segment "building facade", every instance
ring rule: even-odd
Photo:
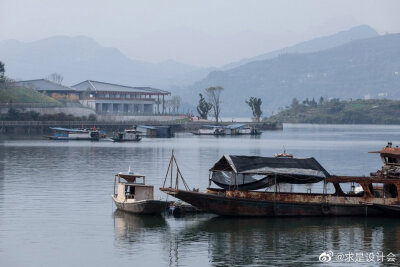
[[[170,92],[149,87],[134,87],[115,84],[89,80],[87,80],[72,86],[80,95],[80,102],[84,105],[89,107],[95,110],[97,114],[128,115],[165,114],[165,96],[170,95]]]

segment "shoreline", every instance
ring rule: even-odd
[[[215,122],[196,122],[174,121],[99,121],[0,121],[0,134],[42,134],[51,132],[50,127],[81,128],[93,128],[94,126],[99,129],[111,132],[130,128],[134,125],[165,126],[171,126],[173,132],[188,132],[195,131],[201,128],[205,125],[215,124]],[[256,127],[261,130],[283,130],[283,123],[251,122],[243,122],[245,124]],[[232,122],[223,122],[218,125],[227,125],[232,124]],[[240,122],[233,122],[236,123],[242,123]]]

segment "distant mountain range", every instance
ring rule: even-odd
[[[130,59],[117,49],[104,47],[91,38],[81,36],[75,37],[57,36],[29,43],[12,40],[0,43],[0,60],[6,64],[6,75],[12,78],[22,80],[42,78],[54,72],[61,73],[64,77],[63,84],[70,85],[89,79],[136,86],[150,86],[171,91],[175,94],[181,95],[185,104],[185,112],[189,109],[195,111],[199,93],[209,86],[224,86],[222,116],[243,116],[250,115],[250,110],[244,102],[250,96],[262,97],[265,116],[282,106],[289,104],[292,98],[296,97],[302,99],[322,96],[326,97],[359,98],[369,95],[372,97],[383,96],[394,98],[399,97],[400,49],[399,34],[379,36],[370,26],[363,25],[332,35],[318,38],[289,47],[236,62],[228,64],[218,70],[214,68],[201,68],[184,64],[171,60],[156,64]]]
[[[339,32],[333,35],[326,36],[317,38],[307,41],[288,47],[284,48],[260,55],[254,57],[243,59],[239,61],[228,64],[222,67],[221,70],[226,70],[231,69],[255,61],[259,61],[264,60],[271,59],[278,56],[283,54],[294,53],[306,53],[315,52],[331,48],[347,43],[351,41],[374,37],[377,37],[379,34],[373,29],[367,25],[359,25],[361,26],[354,27],[348,30]]]
[[[10,77],[23,80],[32,79],[43,78],[54,72],[58,72],[64,76],[64,83],[68,85],[74,84],[89,79],[104,81],[137,86],[149,86],[165,88],[176,84],[190,84],[197,80],[205,77],[211,69],[200,68],[180,63],[170,60],[157,64],[150,63],[131,59],[127,57],[117,49],[104,47],[91,38],[80,36],[76,37],[58,36],[28,43],[12,40],[0,43],[0,60],[6,64],[6,74]]]
[[[227,115],[250,114],[249,109],[245,103],[245,99],[253,96],[262,98],[265,115],[270,115],[270,112],[290,103],[293,98],[305,99],[322,96],[326,98],[335,97],[346,99],[350,98],[379,97],[400,98],[400,34],[389,34],[376,37],[353,41],[337,47],[312,53],[284,54],[269,60],[254,61],[227,71],[213,71],[204,79],[196,83],[190,90],[191,92],[216,85],[224,87],[223,98],[224,104],[222,113]],[[229,109],[232,105],[236,109]]]

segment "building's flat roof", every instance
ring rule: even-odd
[[[34,79],[32,80],[17,81],[13,83],[18,86],[22,86],[26,87],[40,91],[58,91],[62,92],[63,91],[67,91],[71,92],[71,91],[75,92],[76,90],[77,89],[64,85],[45,79]]]
[[[87,80],[72,86],[74,88],[79,91],[85,91],[89,88],[92,91],[98,91],[121,92],[135,92],[152,94],[156,94],[167,95],[172,94],[168,91],[167,91],[150,87],[135,87],[104,82],[89,80]]]

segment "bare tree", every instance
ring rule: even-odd
[[[55,72],[56,73],[53,73],[47,76],[46,79],[54,82],[60,84],[62,83],[64,77],[60,74]]]
[[[206,89],[206,93],[208,97],[209,101],[209,102],[212,106],[213,113],[216,121],[216,123],[218,123],[220,118],[221,107],[220,104],[221,104],[220,97],[221,94],[224,89],[224,88],[220,86],[215,86],[217,87],[210,87]]]
[[[181,105],[182,101],[180,96],[173,96],[171,100],[171,103],[173,110],[174,113],[178,113]]]
[[[171,111],[173,107],[173,104],[171,99],[167,99],[169,100],[165,100],[165,106],[168,111],[169,114],[171,114]]]

